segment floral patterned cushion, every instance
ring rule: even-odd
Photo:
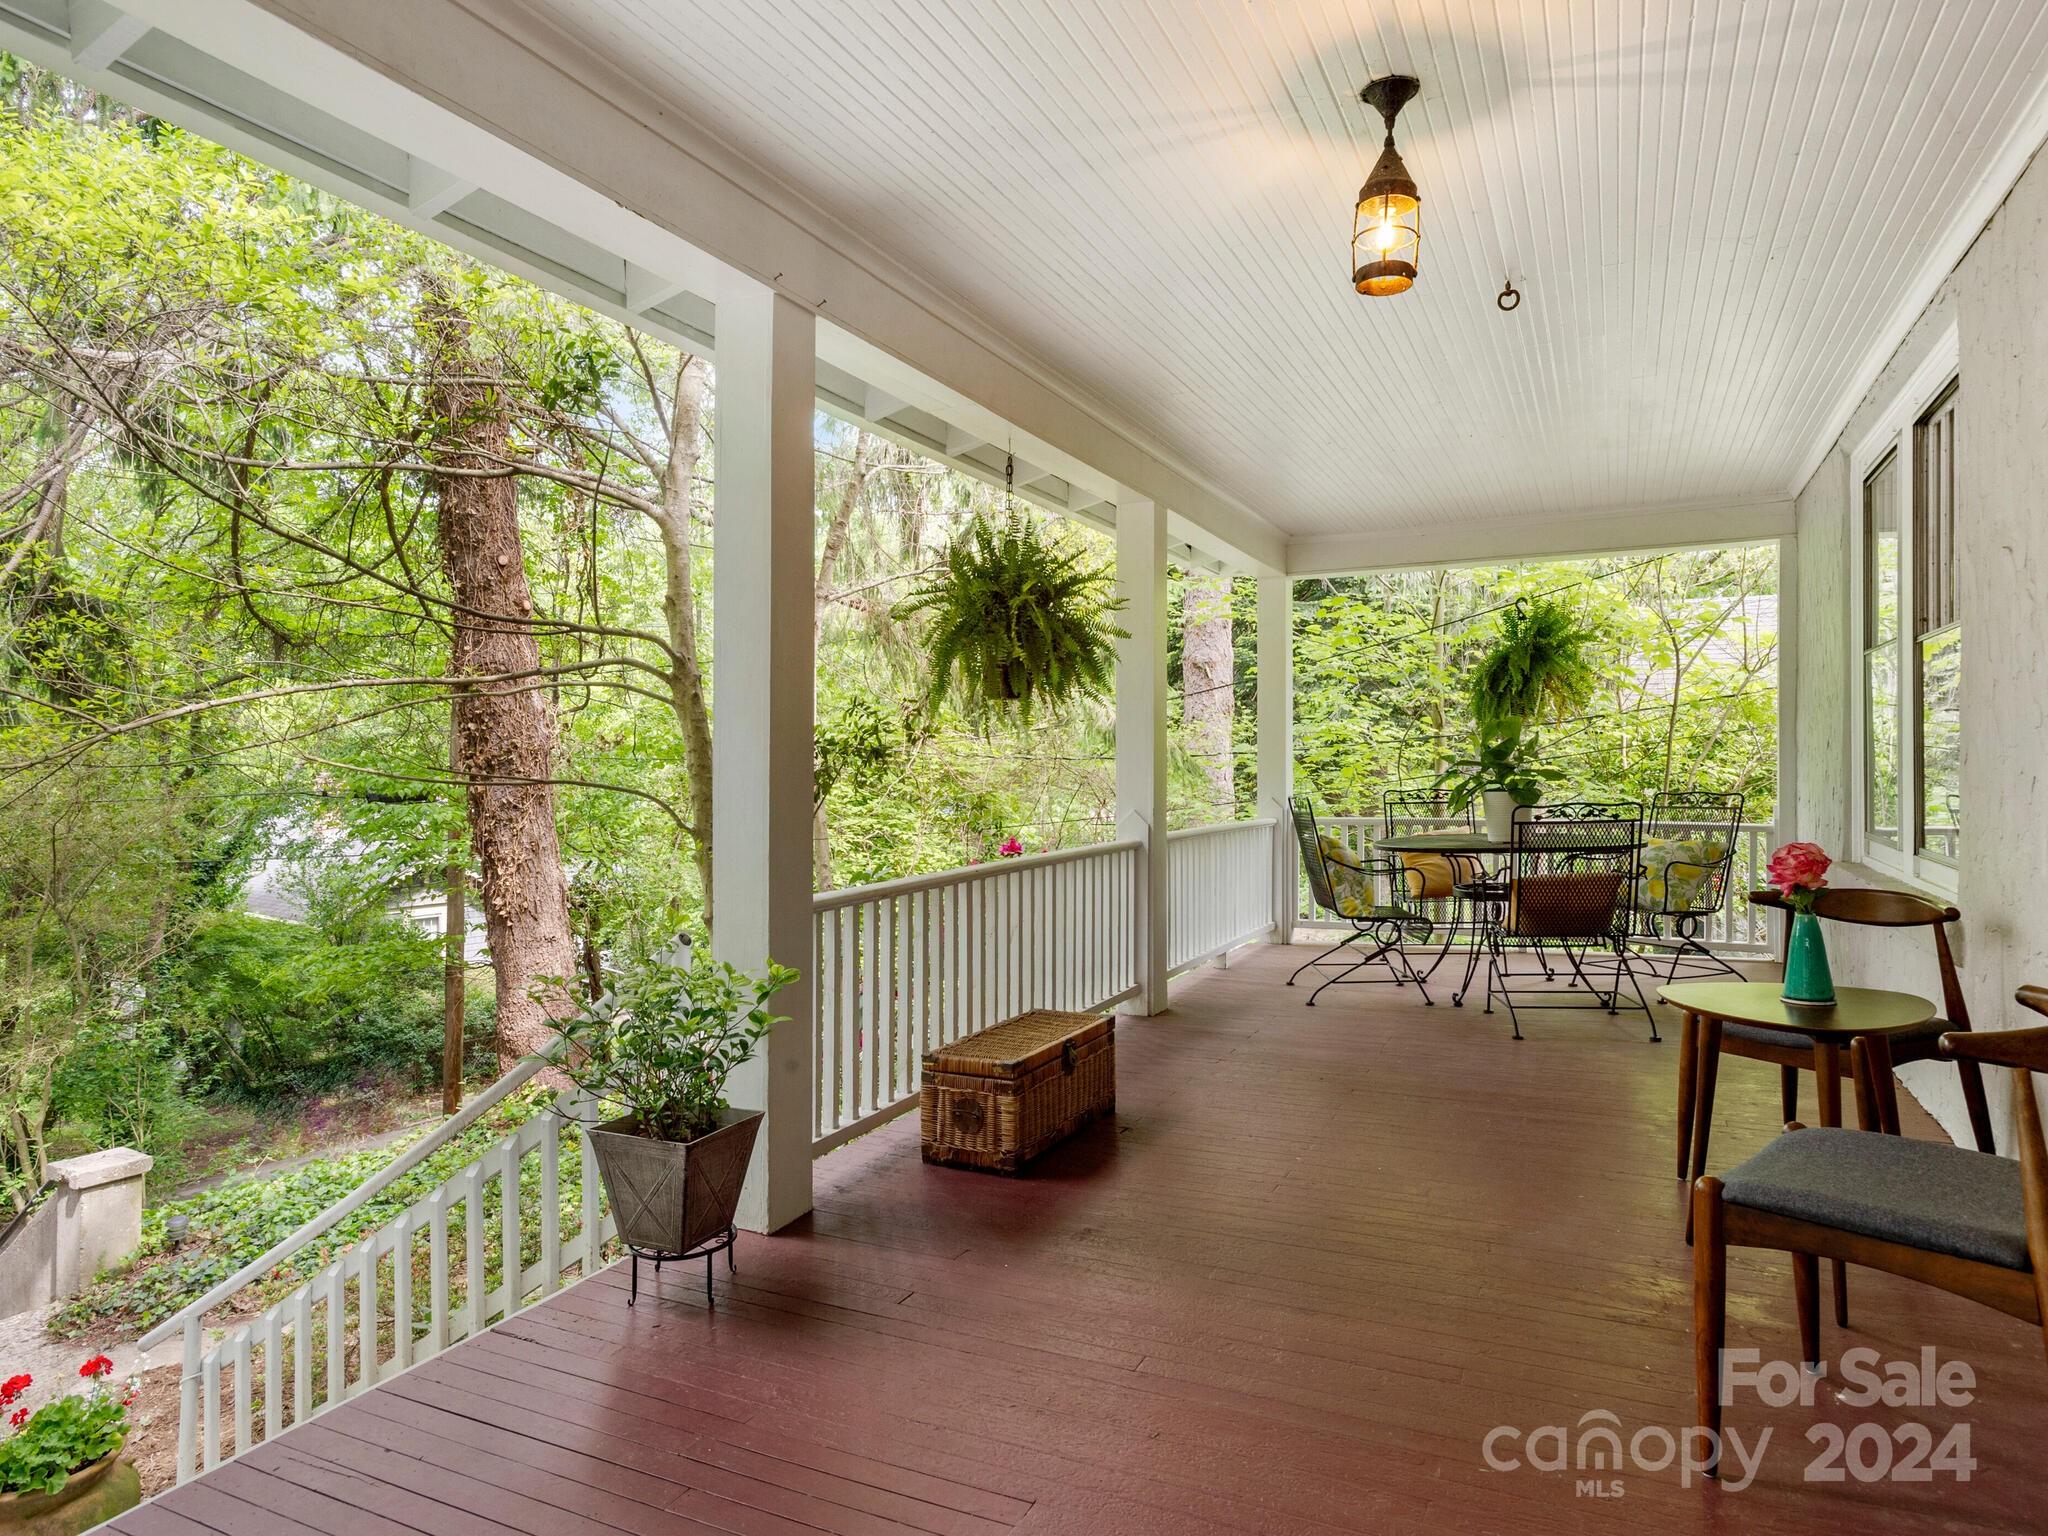
[[[1709,896],[1713,874],[1729,851],[1726,841],[1709,833],[1693,837],[1648,839],[1643,850],[1643,872],[1637,887],[1637,904],[1643,910],[1654,913],[1690,911],[1703,905]]]
[[[1361,918],[1371,916],[1376,909],[1371,872],[1355,866],[1355,856],[1331,833],[1319,833],[1319,842],[1338,912],[1346,917]]]

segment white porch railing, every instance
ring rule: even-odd
[[[1276,821],[1268,819],[1219,823],[1172,833],[1168,837],[1168,969],[1173,975],[1269,934],[1275,925],[1277,864]]]
[[[1700,940],[1709,947],[1739,954],[1771,954],[1776,950],[1769,909],[1752,909],[1745,895],[1763,884],[1766,864],[1777,835],[1771,824],[1743,823],[1737,830],[1735,855],[1720,910],[1706,920]],[[1317,827],[1338,837],[1344,847],[1358,854],[1368,853],[1383,828],[1378,817],[1333,817],[1318,815]],[[1299,914],[1304,927],[1327,923],[1329,915],[1317,912],[1304,873],[1299,880]],[[1401,829],[1418,831],[1463,829],[1463,819],[1402,817]],[[1659,822],[1656,835],[1688,835],[1719,830],[1720,824],[1708,822]]]
[[[587,1276],[614,1231],[588,1140],[572,1129],[583,1102],[571,1093],[498,1140],[476,1160],[247,1323],[207,1342],[205,1318],[253,1283],[316,1244],[341,1222],[471,1127],[548,1064],[531,1057],[347,1196],[142,1337],[144,1349],[182,1333],[183,1360],[176,1472],[180,1483],[348,1398],[512,1314],[531,1299],[558,1291],[568,1270]],[[572,1235],[561,1232],[562,1139],[566,1130],[581,1168],[580,1223]],[[488,1235],[500,1243],[499,1283],[489,1286]],[[223,1412],[232,1415],[231,1439],[223,1446]],[[537,1263],[524,1262],[527,1246],[537,1246]]]
[[[1130,997],[1138,990],[1145,844],[1126,840],[818,894],[814,900],[812,979],[816,1024],[813,1154],[820,1156],[916,1104],[924,1053],[1030,1007],[1095,1010]]]

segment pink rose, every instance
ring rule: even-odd
[[[1827,885],[1825,874],[1833,862],[1819,845],[1809,842],[1791,842],[1775,850],[1769,858],[1766,872],[1768,883],[1786,897],[1801,891],[1818,891]]]

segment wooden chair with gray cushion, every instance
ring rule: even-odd
[[[1960,921],[1961,912],[1911,893],[1873,888],[1832,887],[1819,891],[1814,912],[1828,922],[1887,928],[1931,928],[1942,992],[1942,1013],[1913,1033],[1887,1037],[1894,1065],[1941,1058],[1940,1042],[1945,1033],[1969,1031],[1970,1022],[1948,935],[1948,925]],[[1799,1073],[1814,1070],[1813,1041],[1797,1033],[1753,1025],[1729,1023],[1721,1031],[1721,1054],[1775,1063],[1780,1068],[1782,1117],[1787,1123],[1797,1118]],[[1982,1075],[1975,1060],[1959,1055],[1956,1063],[1977,1149],[1992,1152],[1995,1148]],[[1683,1179],[1689,1173],[1695,1105],[1682,1099],[1679,1105],[1678,1176]],[[1749,892],[1751,905],[1785,910],[1784,898],[1773,889]],[[1842,1071],[1851,1073],[1845,1057]]]
[[[1701,1426],[1718,1434],[1721,1426],[1720,1359],[1725,1342],[1726,1262],[1729,1247],[1770,1248],[1791,1253],[1802,1359],[1817,1368],[1821,1360],[1818,1261],[1823,1257],[1882,1269],[1974,1300],[2041,1327],[2048,1346],[2048,1154],[2032,1073],[2048,1074],[2048,1026],[1985,1034],[1951,1032],[1940,1038],[1940,1053],[1966,1063],[2011,1067],[2018,1161],[1947,1144],[1863,1131],[1789,1126],[1785,1134],[1725,1175],[1701,1177],[1694,1189],[1695,1332],[1697,1409]],[[2037,1013],[2048,1015],[2048,987],[2023,987],[2016,1000]]]

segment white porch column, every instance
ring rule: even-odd
[[[1166,510],[1150,499],[1130,498],[1118,502],[1116,524],[1118,593],[1126,602],[1119,621],[1129,637],[1117,643],[1116,762],[1118,836],[1143,836],[1147,842],[1145,887],[1139,916],[1138,997],[1124,1007],[1126,1012],[1151,1015],[1166,1007],[1168,958],[1166,889],[1167,721],[1166,630],[1167,565]]]
[[[1266,571],[1258,576],[1256,641],[1257,653],[1257,816],[1276,818],[1274,943],[1290,944],[1297,913],[1294,838],[1287,801],[1292,791],[1293,753],[1292,578],[1283,573]]]
[[[731,1085],[733,1103],[767,1111],[737,1216],[740,1226],[773,1232],[811,1209],[812,873],[810,848],[815,668],[812,616],[814,584],[813,418],[815,382],[815,323],[811,310],[751,281],[736,279],[717,301],[714,593],[714,954],[754,973],[770,958],[801,971],[804,978],[773,999],[774,1012],[787,1015]]]

